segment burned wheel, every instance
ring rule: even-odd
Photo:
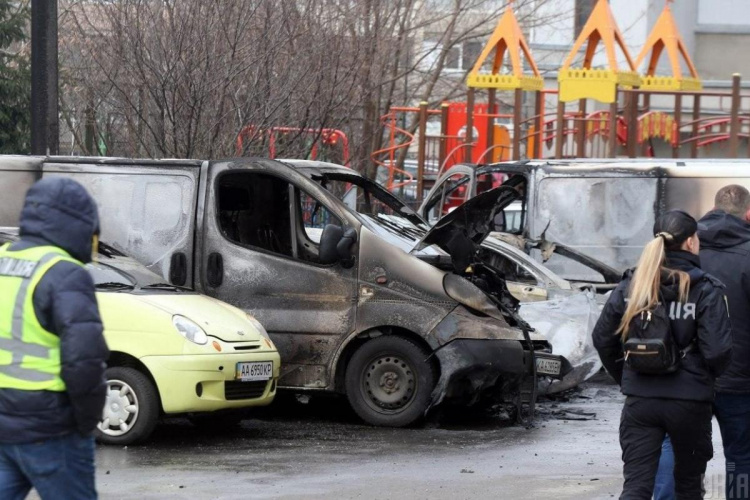
[[[156,425],[159,413],[159,403],[157,390],[147,376],[135,369],[122,367],[115,367],[106,369],[107,393],[102,418],[95,431],[96,439],[102,443],[124,445],[140,442],[149,437]]]
[[[372,425],[399,427],[411,424],[422,418],[431,400],[431,394],[437,379],[437,373],[429,357],[429,352],[411,340],[394,336],[381,336],[367,342],[355,352],[347,367],[346,374],[346,384],[347,396],[354,411],[364,420]]]

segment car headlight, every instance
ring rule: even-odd
[[[246,314],[246,316],[248,320],[260,334],[263,337],[267,339],[271,339],[270,338],[266,330],[260,322],[250,314]]]
[[[179,333],[188,340],[199,345],[203,345],[207,343],[208,337],[204,330],[201,327],[191,320],[183,316],[175,315],[173,318],[173,324]]]

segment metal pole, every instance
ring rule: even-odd
[[[556,121],[556,126],[555,153],[555,159],[561,159],[563,152],[564,129],[564,123],[565,103],[559,100],[559,94],[558,99]]]
[[[729,154],[730,158],[737,158],[738,154],[739,140],[739,120],[740,98],[740,74],[735,73],[732,78],[732,92],[730,118]]]
[[[486,154],[483,160],[483,163],[492,163],[492,155],[494,152],[493,148],[494,144],[494,114],[497,112],[496,107],[496,89],[490,88],[488,91],[488,106],[487,129]],[[489,160],[487,157],[489,154]]]
[[[59,154],[58,92],[58,56],[57,43],[58,39],[57,18],[57,0],[32,0],[31,7],[31,153],[36,155]]]
[[[581,99],[579,102],[579,118],[577,121],[577,125],[576,144],[577,142],[576,155],[579,158],[585,158],[586,156],[585,148],[586,128],[587,124],[586,117],[586,108],[587,103],[586,99]]]
[[[419,107],[419,134],[417,166],[417,199],[420,205],[423,197],[424,185],[424,172],[426,153],[426,134],[427,112],[428,103],[425,101],[421,101]]]
[[[673,138],[672,157],[675,158],[680,158],[680,129],[682,118],[682,94],[678,93],[675,96],[675,104],[674,119],[676,126],[676,137]]]
[[[639,95],[635,89],[627,93],[627,99],[628,103],[627,110],[627,142],[626,146],[627,150],[627,154],[629,158],[634,158],[636,157],[638,133],[638,107]]]
[[[513,160],[516,161],[520,160],[521,129],[522,109],[522,102],[523,92],[521,88],[515,89],[514,104],[514,112],[513,125],[514,129],[513,144]]]
[[[699,122],[701,114],[700,109],[700,94],[694,94],[693,99],[693,120],[691,136],[691,144],[690,149],[691,153],[691,158],[697,158],[698,154],[698,143],[697,139],[699,126]]]
[[[650,111],[650,94],[644,92],[643,97],[643,107],[642,111],[644,114]],[[640,151],[640,155],[644,157],[646,156],[649,145],[648,141],[643,140],[641,144]]]
[[[475,88],[469,88],[467,98],[467,116],[466,121],[465,144],[467,144],[466,148],[466,155],[465,162],[471,163],[473,159],[472,157],[473,129],[473,119],[475,95]]]
[[[534,146],[533,150],[528,155],[530,158],[541,159],[542,154],[542,142],[544,135],[542,129],[544,125],[543,111],[544,101],[542,91],[535,91],[535,132],[536,136],[533,142]]]
[[[608,140],[609,144],[608,155],[609,158],[615,158],[617,153],[618,146],[617,139],[617,120],[618,104],[617,99],[610,106],[608,121],[609,130],[608,133]]]
[[[442,166],[446,158],[447,152],[448,119],[449,115],[449,104],[444,101],[441,105],[441,135],[439,145],[439,156],[438,169]]]

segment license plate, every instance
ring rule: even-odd
[[[267,362],[239,362],[236,366],[236,380],[245,381],[256,381],[269,380],[273,374],[273,362],[269,361]]]
[[[537,374],[556,376],[560,375],[561,371],[562,364],[560,360],[556,360],[544,358],[536,358],[536,368]]]

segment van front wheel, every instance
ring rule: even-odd
[[[409,339],[395,336],[382,336],[368,341],[355,352],[347,366],[346,375],[346,389],[349,402],[355,412],[367,423],[378,426],[401,427],[409,425],[423,417],[431,401],[431,395],[437,379],[437,373],[429,358],[430,353],[422,347]]]

